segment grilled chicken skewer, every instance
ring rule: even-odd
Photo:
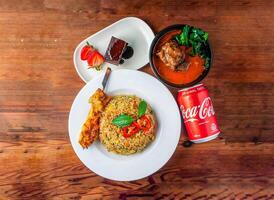
[[[99,124],[100,116],[105,107],[111,99],[111,98],[104,93],[104,90],[108,80],[111,70],[109,67],[106,71],[102,84],[103,85],[103,91],[102,89],[98,88],[94,94],[89,98],[89,102],[91,106],[89,113],[85,122],[82,127],[80,134],[79,140],[79,144],[84,148],[87,148],[98,138],[99,134]]]

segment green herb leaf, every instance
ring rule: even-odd
[[[190,39],[192,42],[193,43],[203,42],[203,39],[196,33],[191,33],[190,35]]]
[[[145,114],[147,108],[147,104],[144,100],[140,102],[138,108],[138,116],[140,119],[141,116]]]
[[[206,31],[204,35],[203,34],[204,41],[207,41],[208,39],[208,33]]]
[[[208,39],[208,33],[203,31],[203,30],[199,28],[195,28],[195,26],[192,30],[192,33],[195,39],[195,41],[200,42],[206,43]]]
[[[180,39],[180,35],[179,34],[174,37],[174,38],[178,43],[178,44],[182,45]]]
[[[190,26],[189,25],[185,25],[183,29],[183,33],[181,35],[183,36],[184,42],[183,43],[187,46],[189,46],[189,36]]]
[[[128,115],[124,114],[122,114],[118,116],[114,119],[112,121],[113,124],[119,127],[123,127],[128,126],[134,121],[132,117]]]
[[[207,57],[205,59],[205,68],[208,69],[210,64],[210,59],[211,58]]]
[[[185,25],[182,30],[181,34],[175,36],[176,41],[181,45],[189,46],[189,35],[190,27],[189,25]]]
[[[186,25],[186,26],[183,27],[181,34],[179,34],[174,37],[176,41],[177,41],[179,45],[183,45],[188,47],[192,47],[192,50],[188,53],[190,56],[194,56],[198,55],[202,58],[204,59],[204,65],[206,69],[209,68],[210,62],[210,56],[206,50],[207,47],[208,49],[208,33],[199,28],[194,27]]]
[[[202,54],[201,43],[196,43],[193,47],[195,54],[193,55],[198,55]]]

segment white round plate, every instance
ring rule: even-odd
[[[112,72],[106,87],[106,92],[108,95],[129,94],[136,95],[150,104],[154,112],[158,123],[156,137],[154,141],[141,152],[128,156],[115,154],[106,150],[99,140],[94,143],[87,149],[83,149],[78,142],[79,133],[90,109],[88,102],[89,97],[94,93],[97,88],[101,87],[101,82],[104,76],[98,76],[83,87],[76,97],[72,105],[69,116],[69,134],[72,145],[75,152],[82,162],[92,171],[101,176],[112,180],[125,181],[130,181],[140,179],[150,175],[160,169],[171,157],[175,150],[179,140],[181,129],[181,120],[179,110],[176,101],[168,89],[159,81],[155,78],[143,72],[134,70],[120,69]]]
[[[127,17],[116,22],[96,33],[87,38],[80,43],[75,49],[73,58],[75,67],[78,74],[85,83],[91,80],[95,77],[103,73],[107,67],[114,69],[112,70],[121,68],[126,69],[138,69],[146,65],[149,61],[149,49],[153,39],[154,39],[154,34],[149,26],[142,20],[138,18],[134,17]],[[87,61],[82,61],[80,58],[81,49],[85,46],[87,41],[92,45],[104,56],[105,53],[112,36],[116,37],[125,41],[133,48],[134,52],[133,56],[129,59],[125,60],[123,64],[118,66],[108,63],[102,64],[103,70],[98,71],[94,69],[88,69]]]

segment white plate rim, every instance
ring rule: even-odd
[[[72,140],[72,136],[70,132],[71,128],[71,121],[70,123],[71,117],[71,112],[77,99],[81,92],[87,88],[99,79],[103,77],[99,76],[90,81],[79,91],[74,100],[71,107],[68,120],[68,128],[70,140],[72,146],[75,153],[82,163],[93,172],[107,179],[118,181],[132,181],[141,179],[146,177],[156,172],[160,169],[170,160],[176,149],[178,145],[180,138],[182,129],[180,112],[178,107],[176,101],[171,93],[166,86],[157,79],[154,77],[144,72],[139,71],[130,69],[118,69],[114,72],[119,72],[120,70],[125,71],[130,71],[135,73],[139,73],[155,80],[160,84],[161,84],[166,91],[166,94],[170,96],[173,102],[176,106],[177,107],[176,111],[176,117],[179,123],[178,124],[179,130],[177,131],[176,140],[176,145],[174,142],[173,148],[169,151],[170,153],[167,159],[150,173],[145,173],[141,176],[139,176],[135,178],[131,178],[129,179],[124,177],[122,178],[115,178],[106,176],[100,172],[96,171],[88,166],[86,164],[77,151],[76,147],[73,144]]]

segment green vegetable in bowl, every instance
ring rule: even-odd
[[[204,30],[202,30],[198,28],[194,28],[193,26],[192,31],[192,33],[190,35],[190,39],[191,41],[202,42],[206,43],[208,39],[208,33],[203,31]]]
[[[189,47],[189,33],[190,27],[191,26],[187,25],[182,29],[182,33],[178,35],[175,36],[175,38],[180,45],[183,45]]]
[[[205,68],[208,68],[210,63],[210,57],[206,51],[206,49],[208,45],[208,33],[199,28],[194,27],[187,25],[185,25],[182,30],[181,34],[176,35],[175,38],[179,45],[183,45],[187,47],[192,47],[192,49],[189,53],[190,56],[200,55],[199,56],[204,59],[205,63]]]

